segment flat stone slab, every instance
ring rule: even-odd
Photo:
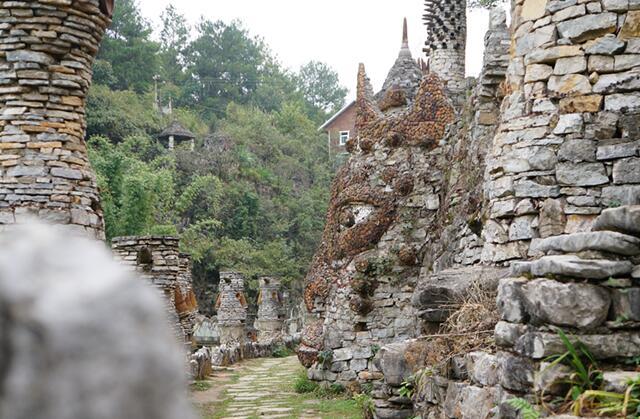
[[[548,275],[554,275],[585,279],[602,280],[618,276],[628,275],[634,270],[634,265],[629,261],[618,261],[602,260],[582,259],[576,256],[570,255],[563,255],[559,256],[546,256],[531,263],[531,274],[538,277],[544,277]]]
[[[568,253],[576,253],[586,251],[599,251],[617,254],[627,256],[635,256],[640,254],[640,239],[636,237],[612,231],[597,231],[595,232],[577,233],[566,235],[556,236],[533,241],[531,247],[531,252],[538,252],[547,253],[552,251]]]
[[[640,356],[640,333],[636,332],[620,332],[612,334],[589,335],[583,334],[569,336],[570,340],[575,343],[578,341],[582,342],[589,350],[595,358],[601,360],[619,358],[629,358]],[[537,360],[546,358],[550,356],[565,353],[567,349],[561,339],[557,334],[545,332],[527,332],[520,337],[516,342],[515,347],[516,351],[522,355],[530,357]]]
[[[617,208],[605,209],[596,220],[593,227],[593,231],[603,231],[605,230],[614,231],[640,236],[640,206],[636,205],[637,206],[625,206]]]
[[[627,383],[631,380],[633,380],[640,377],[640,373],[636,371],[611,371],[603,373],[603,380],[604,390],[617,393],[624,393],[628,387]]]

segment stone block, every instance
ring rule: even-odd
[[[605,209],[596,220],[593,229],[596,231],[615,231],[636,236],[640,236],[640,205],[634,206],[626,206],[615,208]]]
[[[577,283],[562,283],[554,280],[538,279],[522,285],[521,292],[526,310],[534,323],[545,323],[582,329],[592,329],[598,327],[606,321],[611,303],[611,298],[607,290],[596,285]],[[537,275],[534,261],[532,271]]]
[[[585,96],[579,96],[560,99],[559,108],[561,113],[567,113],[571,114],[576,113],[594,113],[601,110],[603,101],[603,96],[599,95],[589,95]]]
[[[560,256],[546,256],[531,263],[531,272],[534,276],[543,277],[549,275],[553,275],[583,279],[603,280],[612,277],[622,276],[630,274],[633,269],[633,264],[628,261],[620,261],[598,260],[582,259],[576,256],[570,255],[564,255]]]
[[[615,184],[640,183],[640,158],[626,158],[615,162],[613,168],[613,179]]]
[[[587,76],[579,74],[571,74],[563,76],[552,76],[549,78],[548,87],[549,91],[553,93],[557,96],[561,96],[586,95],[592,93],[592,88],[590,80]]]
[[[627,13],[624,23],[619,33],[618,38],[622,41],[640,37],[640,10],[634,10]]]
[[[525,0],[522,7],[520,14],[522,21],[537,20],[545,15],[547,6],[548,0]]]
[[[619,94],[613,94],[605,97],[605,105],[604,107],[606,111],[617,112],[632,112],[640,110],[640,92],[629,92],[631,93]]]
[[[527,279],[521,279],[505,278],[500,281],[498,289],[497,306],[502,320],[514,323],[522,323],[526,321],[528,317],[523,302],[521,291],[523,285],[527,283]]]
[[[557,60],[554,69],[553,74],[558,75],[564,75],[576,73],[580,73],[587,70],[587,61],[586,57],[582,56],[578,56],[574,57],[561,58]]]
[[[593,355],[597,359],[602,360],[620,358],[631,358],[636,356],[640,356],[640,333],[636,332],[618,332],[610,334],[581,334],[568,336],[574,344],[579,341],[583,343]],[[543,359],[549,356],[565,353],[567,349],[561,339],[557,334],[544,332],[528,331],[519,338],[515,346],[517,352],[523,355],[538,360]]]
[[[565,21],[558,24],[557,27],[560,37],[569,39],[575,43],[595,39],[602,36],[616,31],[618,19],[616,13],[602,13],[598,14],[588,15]]]
[[[625,49],[625,43],[617,38],[614,34],[610,34],[597,39],[590,41],[585,44],[584,49],[585,53],[591,55],[614,55],[623,52]]]
[[[612,301],[612,320],[627,321],[640,321],[640,288],[625,288],[621,289],[611,289]]]
[[[640,70],[636,69],[620,73],[601,75],[593,88],[595,93],[615,93],[636,90],[640,88]]]
[[[494,386],[498,384],[499,380],[499,367],[498,360],[495,355],[490,354],[483,352],[473,352],[466,355],[466,369],[470,378],[472,383],[484,386]]]
[[[610,231],[596,231],[557,236],[535,241],[531,247],[531,251],[541,252],[546,254],[550,252],[577,253],[588,251],[596,251],[612,253],[627,256],[634,256],[640,254],[640,239],[628,235]]]
[[[498,363],[500,385],[504,388],[513,391],[524,393],[529,392],[532,387],[534,379],[534,365],[532,361],[506,352],[499,352],[495,357]]]

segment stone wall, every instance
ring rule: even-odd
[[[104,32],[110,21],[101,11],[98,0],[71,0],[62,2],[42,1],[16,2],[4,1],[0,10],[0,28],[2,32],[2,53],[0,57],[0,108],[2,108],[0,142],[0,228],[34,217],[62,226],[66,230],[104,240],[104,227],[95,176],[89,164],[85,141],[85,102],[92,75],[92,65]]]
[[[513,2],[511,55],[506,83],[501,89],[498,75],[488,91],[507,94],[500,113],[498,133],[487,148],[486,200],[480,207],[484,262],[490,265],[438,270],[437,266],[450,266],[451,259],[439,259],[430,275],[421,275],[413,297],[426,336],[382,347],[373,361],[382,378],[373,385],[377,417],[477,418],[520,418],[508,400],[519,396],[557,413],[565,413],[569,404],[557,403],[567,395],[566,381],[572,372],[566,365],[550,367],[546,357],[567,352],[558,329],[562,329],[575,345],[583,345],[593,356],[604,374],[596,388],[623,394],[629,380],[638,376],[633,360],[640,355],[637,293],[640,257],[640,206],[629,206],[638,203],[638,107],[636,68],[640,67],[634,44],[639,38],[640,3],[625,0],[581,1],[526,0]],[[491,339],[481,339],[468,349],[459,349],[474,333],[465,330],[460,334],[435,327],[462,314],[455,309],[466,304],[469,297],[480,290],[473,283],[493,288],[499,280],[495,325]],[[483,87],[476,88],[474,125],[449,129],[468,130],[474,139],[496,128],[495,101],[478,100]],[[487,42],[494,40],[496,48],[487,47],[487,54],[503,64],[506,60],[498,45],[506,46],[506,31],[489,32]],[[400,392],[408,380],[414,388],[410,399]],[[589,417],[595,413],[584,409],[577,413]],[[477,336],[486,331],[478,327]]]
[[[640,109],[637,90],[640,55],[638,24],[640,13],[633,1],[594,1],[588,2],[529,0],[513,2],[513,44],[508,76],[509,95],[504,104],[500,132],[494,139],[491,160],[487,173],[488,220],[484,227],[485,245],[483,258],[485,262],[498,263],[527,257],[531,241],[560,234],[588,231],[602,209],[612,205],[640,203],[640,179],[637,138],[637,114]]]
[[[466,89],[465,83],[466,41],[467,32],[466,9],[466,0],[425,0],[425,9],[424,20],[427,31],[427,39],[424,51],[429,58],[429,68],[442,79],[451,93],[458,94],[463,93]]]
[[[179,238],[164,236],[147,236],[143,237],[121,237],[112,239],[112,250],[117,261],[135,272],[143,279],[152,285],[163,295],[169,319],[171,319],[175,334],[184,342],[190,346],[197,310],[197,304],[191,281],[191,264],[189,256],[179,252]]]

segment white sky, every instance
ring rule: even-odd
[[[410,45],[414,58],[422,56],[422,47],[427,34],[422,22],[423,0],[209,0],[139,0],[142,14],[152,22],[157,30],[161,13],[167,5],[172,4],[193,24],[203,16],[208,19],[228,22],[236,18],[242,21],[251,34],[261,36],[284,66],[295,69],[312,60],[325,61],[339,73],[342,84],[351,90],[351,97],[355,94],[356,77],[358,64],[364,62],[375,89],[379,89],[396,58],[401,44],[402,18],[408,17]],[[484,10],[470,11],[468,21],[467,74],[475,76],[481,71],[484,36],[488,26],[488,12]]]

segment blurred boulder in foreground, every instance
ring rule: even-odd
[[[189,419],[194,418],[187,396],[184,372],[184,358],[168,326],[160,296],[115,263],[102,243],[63,235],[42,224],[22,227],[0,235],[0,418],[23,419],[125,419]]]

